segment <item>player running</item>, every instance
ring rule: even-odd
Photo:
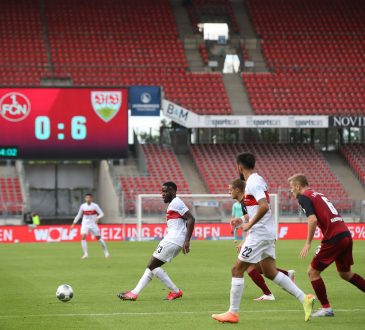
[[[234,203],[232,209],[232,213],[233,219],[231,219],[231,222],[239,221],[239,217],[245,222],[247,222],[249,218],[247,214],[247,209],[244,201],[245,193],[244,195],[245,186],[245,182],[240,179],[235,179],[229,186],[229,193],[233,199],[237,201]],[[255,265],[250,265],[247,270],[247,273],[255,284],[262,290],[263,294],[259,297],[253,300],[258,301],[274,301],[275,297],[267,286],[264,277],[261,275],[262,273],[261,267],[259,263]],[[277,268],[277,270],[281,272],[287,276],[293,281],[295,281],[295,270],[286,270]],[[243,240],[244,238],[244,232],[243,234]]]
[[[306,214],[308,223],[308,233],[306,242],[300,253],[301,258],[306,257],[310,249],[314,234],[317,226],[322,230],[323,238],[321,244],[317,250],[308,268],[307,272],[313,288],[322,306],[317,312],[311,315],[315,317],[328,317],[335,316],[327,297],[325,285],[320,273],[335,261],[339,276],[352,284],[365,293],[365,279],[350,270],[353,263],[352,249],[353,245],[351,234],[334,205],[321,193],[315,191],[309,187],[307,179],[303,174],[296,174],[288,179],[293,196],[298,199],[300,205]]]
[[[241,243],[241,249],[236,263],[232,269],[232,278],[230,296],[230,308],[225,314],[212,314],[212,318],[220,322],[239,323],[239,309],[244,287],[244,274],[250,266],[259,263],[266,277],[272,280],[283,289],[294,296],[302,303],[305,314],[305,321],[309,320],[312,310],[314,298],[312,295],[307,295],[292,282],[289,277],[280,272],[276,269],[275,256],[276,228],[270,207],[270,202],[267,190],[267,185],[263,178],[254,171],[255,165],[255,156],[249,153],[244,153],[237,156],[237,166],[242,180],[246,181],[245,194],[245,201],[250,219],[248,223],[243,223],[242,218],[237,221],[232,221],[232,225],[236,227],[240,225],[243,231],[249,231],[244,242]]]
[[[93,202],[93,196],[90,192],[84,196],[85,203],[81,205],[78,213],[75,218],[71,227],[72,229],[82,216],[81,235],[81,244],[84,255],[80,259],[84,259],[88,258],[88,251],[86,238],[89,232],[94,236],[95,236],[102,248],[106,259],[110,256],[105,241],[101,238],[100,231],[98,225],[99,220],[105,215],[99,206],[99,205]]]
[[[190,253],[190,240],[194,229],[195,219],[187,207],[181,199],[176,196],[177,188],[175,182],[165,182],[162,187],[162,198],[164,202],[169,204],[167,208],[166,217],[168,230],[167,234],[158,245],[143,275],[137,285],[133,290],[126,292],[122,292],[117,295],[121,300],[136,300],[141,291],[147,286],[154,276],[158,278],[170,291],[165,299],[172,300],[183,297],[183,293],[172,281],[166,272],[161,267],[167,262],[171,262],[182,250],[184,254]]]

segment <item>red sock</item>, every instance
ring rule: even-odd
[[[313,288],[315,292],[317,297],[321,303],[322,307],[325,308],[329,308],[330,306],[327,296],[326,289],[325,285],[321,277],[318,280],[312,281],[311,282]]]
[[[349,282],[355,286],[362,291],[365,292],[365,279],[363,278],[359,275],[355,273],[352,278],[351,278]]]
[[[288,271],[283,269],[277,268],[277,270],[287,276],[288,276]]]
[[[262,290],[265,295],[270,295],[271,293],[271,292],[267,286],[263,277],[260,273],[260,272],[255,269],[251,271],[248,274],[251,278],[254,283]]]

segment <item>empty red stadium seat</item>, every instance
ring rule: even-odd
[[[351,167],[361,183],[365,186],[365,145],[363,144],[345,144],[347,145],[342,145],[340,150],[342,154],[348,163],[350,167]]]
[[[4,213],[11,214],[21,214],[23,210],[23,199],[20,187],[19,179],[16,177],[0,177],[0,214]]]
[[[365,86],[363,82],[365,71],[365,19],[365,7],[363,2],[355,0],[344,1],[340,0],[328,1],[306,0],[247,0],[246,4],[248,8],[257,33],[261,39],[261,45],[270,73],[262,74],[243,74],[243,80],[246,86],[251,104],[256,114],[298,114],[302,115],[319,114],[357,114],[365,112]]]
[[[190,193],[188,185],[185,179],[181,168],[173,152],[170,147],[166,146],[150,144],[144,144],[142,147],[145,158],[146,156],[147,173],[146,175],[134,176],[121,176],[120,178],[123,192],[124,192],[124,205],[127,213],[134,213],[136,208],[136,196],[139,194],[159,194],[161,191],[161,185],[167,181],[174,181],[178,187],[178,193],[182,194],[186,193]],[[144,210],[149,211],[154,211],[158,210],[162,211],[164,206],[161,202],[151,201],[150,204],[143,204]]]
[[[306,145],[296,146],[284,144],[243,144],[241,145],[213,144],[194,145],[192,149],[196,164],[208,188],[211,193],[227,193],[228,189],[228,184],[237,177],[237,172],[235,160],[237,154],[241,152],[250,152],[254,153],[257,159],[257,171],[267,180],[269,187],[269,193],[287,193],[289,189],[287,181],[288,177],[299,172],[303,173],[307,176],[311,186],[316,189],[326,194],[332,200],[342,204],[343,210],[348,210],[350,207],[348,203],[349,197],[342,185],[331,171],[324,157],[310,145]]]

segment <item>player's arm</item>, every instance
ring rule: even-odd
[[[237,216],[236,218],[232,209],[233,216],[230,220],[230,224],[232,231],[237,229],[244,223],[249,221],[249,218],[247,208],[243,200],[240,203],[243,216],[238,218]]]
[[[96,210],[98,214],[97,218],[96,216],[96,221],[94,222],[98,223],[100,219],[104,217],[104,214],[102,210],[99,206],[99,205],[96,206]]]
[[[260,185],[258,185],[253,189],[252,194],[256,200],[258,204],[258,209],[255,215],[249,222],[242,225],[242,229],[243,231],[247,231],[251,229],[255,224],[261,220],[268,211],[270,207],[266,196],[265,190],[266,188]]]
[[[242,200],[240,204],[241,204],[241,206],[243,217],[242,215],[241,219],[243,222],[244,223],[249,221],[249,219],[247,207],[245,203],[244,204],[244,200]]]
[[[258,210],[254,217],[247,223],[243,224],[242,229],[242,230],[247,231],[253,227],[251,226],[253,226],[262,219],[269,209],[269,205],[267,200],[266,197],[259,200],[258,201]]]
[[[186,233],[185,240],[183,246],[183,253],[186,254],[190,252],[190,242],[194,228],[195,223],[195,219],[194,217],[188,209],[182,216],[182,217],[186,222],[187,231]]]
[[[308,230],[307,237],[305,244],[300,253],[300,256],[303,258],[307,256],[309,251],[311,247],[311,245],[316,229],[318,220],[317,219],[314,209],[313,204],[309,197],[303,195],[299,195],[298,201],[300,205],[304,211],[307,217],[308,226]]]
[[[82,216],[83,212],[81,206],[76,216],[73,221],[72,226],[71,224],[71,228],[73,228],[75,224],[79,221]]]

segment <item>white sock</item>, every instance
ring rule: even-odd
[[[240,304],[243,292],[244,286],[244,278],[232,278],[230,296],[230,306],[229,311],[233,313],[238,313],[240,308]]]
[[[158,267],[159,268],[155,268],[152,272],[168,289],[176,293],[180,291],[179,290],[175,284],[172,281],[168,275],[162,268]]]
[[[88,255],[87,241],[85,240],[81,240],[81,244],[84,255]]]
[[[107,255],[108,251],[106,244],[104,240],[100,238],[98,241],[101,246],[105,255],[106,253]]]
[[[139,294],[149,283],[152,279],[153,278],[153,274],[150,269],[147,268],[144,273],[137,285],[131,292],[135,294]]]
[[[296,297],[300,302],[304,301],[305,294],[304,293],[301,289],[296,286],[296,284],[291,281],[289,277],[280,272],[279,271],[273,280],[274,284],[275,283],[279,286],[284,290]]]

